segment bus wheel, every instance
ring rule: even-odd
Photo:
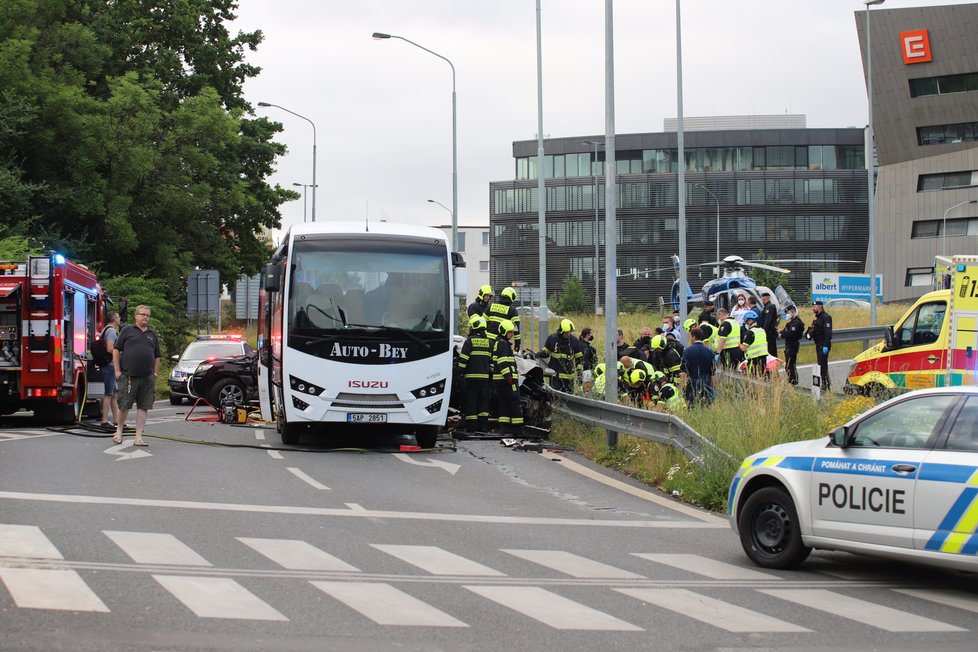
[[[424,449],[430,449],[435,448],[437,442],[440,429],[438,426],[419,426],[415,432],[415,436],[417,445]]]
[[[282,443],[286,445],[298,445],[300,437],[300,427],[295,424],[290,424],[287,422],[284,414],[280,413],[277,417],[277,427]]]

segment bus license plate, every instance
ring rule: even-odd
[[[387,415],[383,413],[347,413],[347,422],[354,423],[387,423]]]

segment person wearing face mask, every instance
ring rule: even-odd
[[[744,317],[750,309],[747,305],[747,297],[743,294],[737,294],[736,303],[730,312],[730,317],[736,321],[738,325],[742,327],[744,324]]]

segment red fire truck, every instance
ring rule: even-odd
[[[60,253],[47,256],[30,256],[26,262],[0,262],[0,414],[9,414],[23,408],[31,410],[42,419],[66,422],[80,420],[87,404],[92,408],[102,393],[101,378],[95,373],[91,358],[91,348],[103,324],[106,298],[93,272],[84,266],[68,261]]]

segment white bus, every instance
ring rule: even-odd
[[[263,419],[276,421],[283,443],[294,445],[309,424],[344,424],[373,431],[386,429],[398,434],[413,433],[421,447],[432,448],[447,420],[452,379],[453,335],[457,330],[457,292],[465,293],[465,265],[460,255],[451,251],[447,236],[439,229],[387,223],[316,223],[293,226],[262,276],[259,329],[259,395]]]

